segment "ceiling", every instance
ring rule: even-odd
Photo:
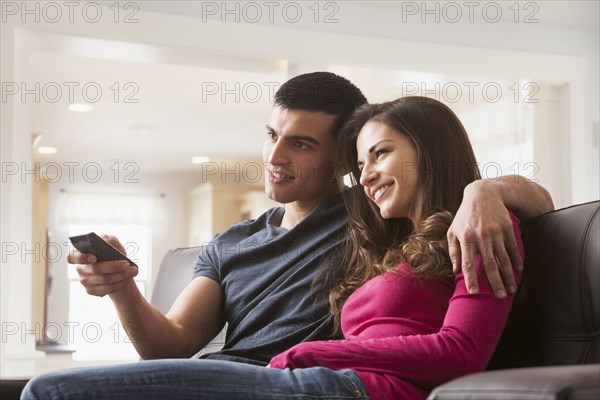
[[[188,171],[196,168],[189,160],[194,155],[208,156],[215,162],[231,160],[260,160],[261,146],[271,106],[273,91],[290,76],[288,60],[261,58],[238,54],[202,53],[186,48],[152,46],[136,43],[56,36],[32,31],[29,40],[37,43],[27,65],[30,85],[40,84],[43,98],[32,106],[32,131],[42,136],[36,145],[57,147],[58,153],[51,155],[34,154],[35,159],[42,162],[74,162],[82,164],[93,160],[106,169],[115,163],[135,162],[143,171]],[[568,7],[569,2],[556,2],[551,6],[540,8],[544,23],[575,28],[598,29],[598,2],[581,2],[581,7]],[[394,85],[373,84],[368,81],[361,82],[358,74],[355,81],[370,99],[392,99],[397,92]],[[364,8],[385,13],[399,12],[397,2],[347,2],[357,9]],[[141,10],[165,13],[182,13],[176,2],[139,2]],[[86,113],[75,113],[66,108],[73,101],[93,104],[93,110]],[[192,16],[197,10],[187,7],[185,11]],[[56,95],[57,88],[62,91],[61,96]]]
[[[319,18],[324,19],[327,14],[333,19],[349,18],[351,12],[357,11],[359,16],[372,11],[395,16],[404,23],[423,18],[430,22],[434,20],[436,13],[422,15],[421,10],[439,10],[438,17],[442,19],[453,20],[458,11],[461,15],[460,23],[472,17],[473,21],[496,20],[496,11],[500,10],[497,23],[514,23],[515,20],[535,24],[581,29],[598,30],[600,9],[598,0],[514,0],[510,3],[506,0],[485,0],[474,2],[469,5],[465,2],[442,1],[358,0],[343,0],[334,2],[321,1]],[[236,10],[235,5],[215,8],[216,2],[186,1],[159,1],[140,1],[140,9],[144,10],[212,19],[223,18],[231,20],[236,14],[225,14],[224,10]],[[277,2],[271,8],[272,24],[286,23],[281,17],[285,2]],[[246,14],[241,14],[240,19],[254,20],[254,8],[249,6]],[[315,15],[314,1],[310,10],[308,6],[301,8],[305,14]],[[262,10],[263,18],[256,18],[257,23],[266,23],[267,10]],[[288,18],[292,18],[295,7],[289,7]],[[243,6],[243,2],[236,5],[240,11]],[[299,25],[306,20],[301,18]],[[404,13],[406,19],[401,19]]]
[[[33,82],[57,82],[63,93],[58,102],[41,101],[33,106],[33,131],[44,135],[38,144],[55,146],[58,150],[56,155],[40,157],[84,163],[92,159],[104,167],[115,162],[136,162],[143,171],[173,171],[193,168],[190,160],[192,156],[207,156],[218,162],[227,159],[255,159],[260,156],[260,143],[264,137],[266,118],[270,112],[269,87],[260,84],[264,82],[283,82],[285,76],[267,71],[263,73],[167,64],[101,60],[47,52],[37,52],[29,65]],[[69,82],[77,82],[73,89],[73,97],[76,103],[91,103],[94,109],[86,114],[68,111]],[[54,87],[48,86],[46,98],[54,98]]]

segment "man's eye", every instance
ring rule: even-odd
[[[294,141],[294,146],[299,149],[302,149],[307,147],[305,143],[301,141],[296,141],[295,143]]]
[[[271,131],[267,131],[267,136],[274,140],[277,138],[277,134],[276,136],[275,132]]]

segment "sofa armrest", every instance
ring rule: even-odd
[[[497,399],[501,400],[574,399],[600,399],[600,364],[592,364],[590,365],[579,365],[508,369],[483,372],[469,375],[453,380],[434,389],[427,400],[476,400]]]
[[[19,399],[24,388],[28,381],[28,379],[0,379],[0,398],[4,400],[19,400]]]

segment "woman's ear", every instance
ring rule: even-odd
[[[344,177],[348,175],[348,176],[352,174],[352,172],[351,168],[345,165],[341,165],[337,168],[336,173],[339,177],[343,179]]]
[[[341,179],[342,178],[346,175],[351,173],[352,172],[350,167],[347,163],[347,160],[342,159],[345,157],[340,157],[339,153],[340,149],[338,147],[338,153],[334,155],[335,172],[337,177]]]
[[[335,176],[342,190],[346,185],[352,186],[351,182],[351,178],[350,176],[352,172],[350,167],[343,161],[336,157],[336,161]]]

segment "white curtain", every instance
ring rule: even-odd
[[[132,194],[95,194],[63,192],[60,200],[58,214],[58,222],[65,225],[76,224],[134,224],[158,226],[164,223],[166,218],[165,201],[164,196],[160,195]]]

